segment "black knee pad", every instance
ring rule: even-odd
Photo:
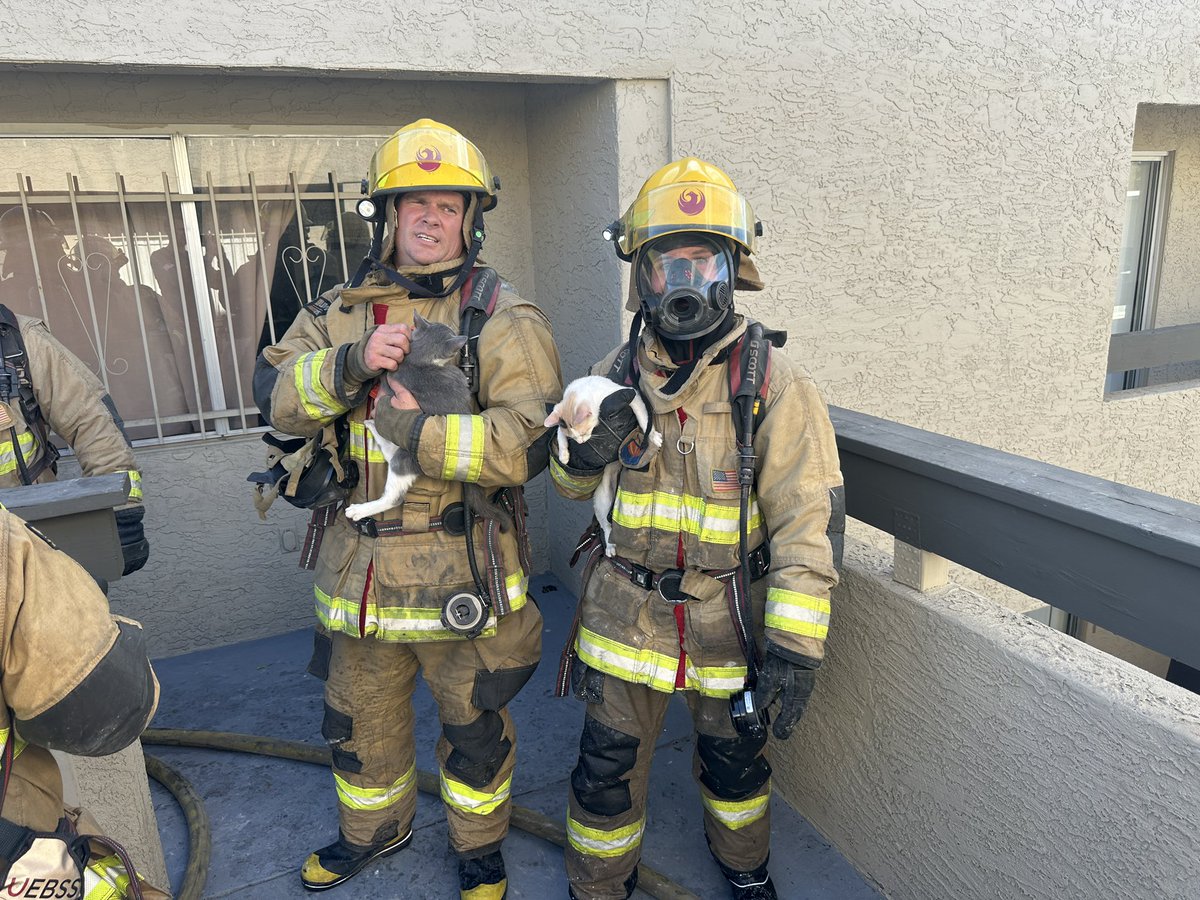
[[[760,755],[767,739],[765,733],[760,737],[719,738],[703,734],[697,735],[697,748],[701,763],[700,779],[703,785],[720,799],[734,801],[743,799],[755,793],[768,781],[772,769],[766,758]]]
[[[628,811],[632,807],[628,779],[623,777],[634,767],[640,740],[603,724],[587,715],[581,736],[579,760],[570,778],[575,797],[582,808],[593,815],[609,817]]]
[[[336,709],[325,702],[321,732],[330,747],[333,767],[341,771],[357,774],[362,772],[362,763],[356,752],[345,750],[343,746],[353,736],[353,720],[351,716]]]
[[[503,720],[497,711],[485,711],[474,721],[466,725],[443,725],[443,734],[453,748],[445,764],[446,770],[460,778],[463,782],[476,789],[482,789],[493,780],[511,749],[511,741],[503,736]]]

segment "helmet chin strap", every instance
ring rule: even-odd
[[[458,290],[469,275],[480,252],[484,237],[482,202],[476,203],[471,232],[471,243],[466,256],[449,287],[434,288],[433,279],[443,282],[451,270],[444,273],[435,273],[410,278],[380,261],[380,257],[385,226],[384,222],[376,223],[369,252],[346,287],[353,288],[361,284],[369,272],[379,270],[393,283],[407,290],[412,297],[427,298],[443,298]]]

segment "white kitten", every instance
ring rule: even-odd
[[[598,422],[598,411],[603,400],[611,394],[627,388],[601,376],[585,376],[572,381],[565,389],[563,398],[553,409],[544,423],[547,427],[559,425],[557,433],[557,457],[564,464],[569,462],[568,439],[582,444],[590,439]],[[616,460],[605,467],[601,481],[593,495],[593,506],[596,518],[604,534],[606,556],[615,556],[615,547],[610,540],[611,528],[609,517],[614,501],[617,479],[621,463]],[[635,391],[630,406],[649,443],[657,448],[662,446],[662,434],[651,427],[648,411],[642,397]]]

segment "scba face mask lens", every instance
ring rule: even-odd
[[[717,328],[732,305],[734,263],[731,252],[724,243],[696,234],[678,234],[652,241],[640,251],[637,262],[637,287],[644,316],[656,332],[670,338],[687,340],[700,337]]]

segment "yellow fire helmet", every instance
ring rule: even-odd
[[[363,193],[370,199],[360,202],[360,215],[369,219],[376,219],[385,204],[379,202],[379,198],[419,190],[446,190],[470,192],[479,196],[481,210],[490,210],[496,205],[500,179],[494,177],[480,150],[454,128],[424,117],[400,128],[377,149],[371,161],[368,176],[363,183]],[[369,201],[373,208],[366,208]]]
[[[647,242],[661,236],[681,232],[700,232],[731,239],[747,254],[754,253],[761,228],[746,200],[741,196],[728,176],[718,167],[694,157],[688,157],[664,166],[649,177],[623,216],[605,231],[605,238],[614,241],[618,254],[627,261]]]

